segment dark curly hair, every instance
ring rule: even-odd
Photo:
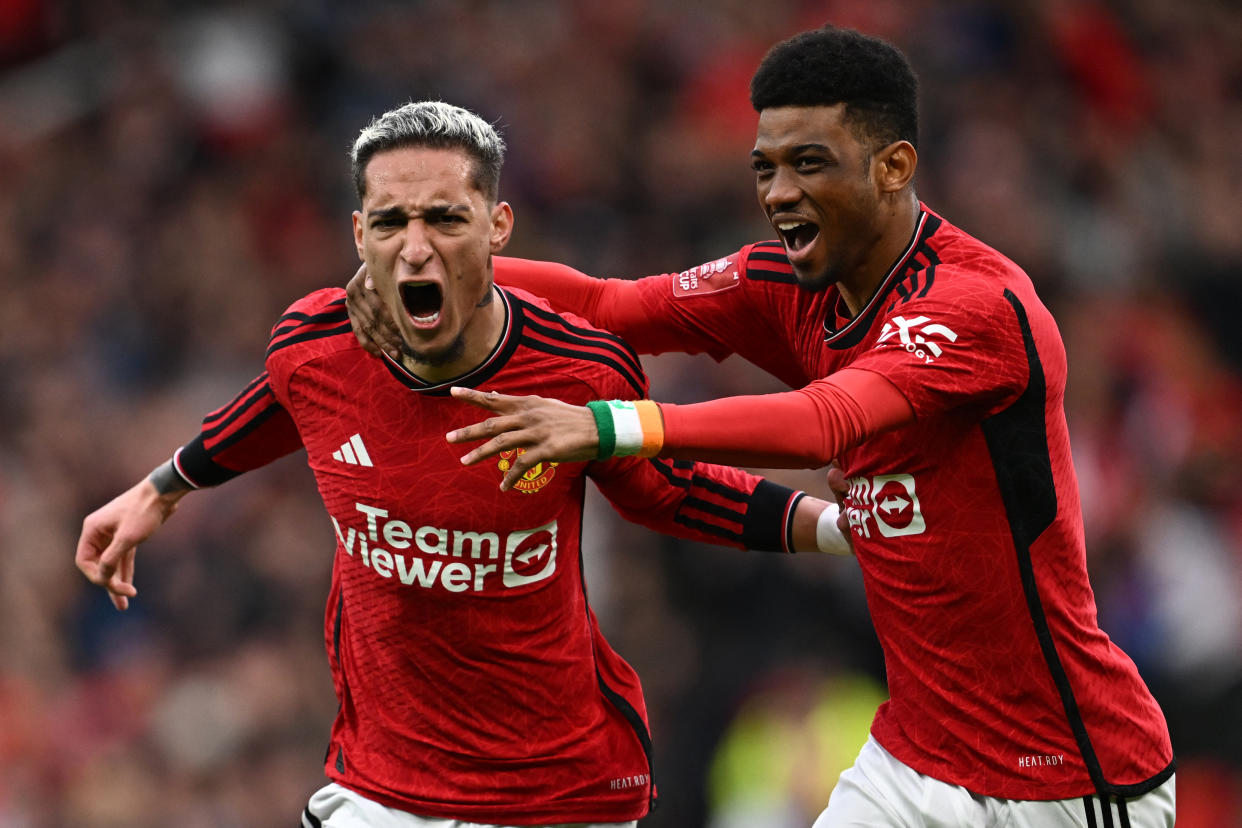
[[[773,46],[762,60],[751,81],[751,102],[756,111],[783,106],[830,106],[844,102],[846,119],[857,128],[862,139],[883,146],[897,140],[906,140],[917,148],[918,128],[917,99],[918,81],[908,61],[897,48],[885,41],[848,29],[825,26],[819,29],[805,31]]]

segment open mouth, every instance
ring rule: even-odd
[[[807,222],[795,221],[780,221],[776,226],[785,244],[788,251],[792,253],[802,251],[811,245],[819,235],[819,228],[815,225]]]
[[[440,286],[434,283],[405,283],[400,286],[400,293],[403,305],[413,321],[420,324],[432,324],[438,320],[442,306],[443,298]]]

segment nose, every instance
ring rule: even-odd
[[[792,171],[778,166],[769,179],[761,184],[761,200],[770,212],[796,204],[801,198],[801,190]]]
[[[415,220],[407,223],[401,253],[401,260],[415,271],[421,269],[433,255],[433,250],[429,240],[425,225],[420,221]]]

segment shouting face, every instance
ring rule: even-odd
[[[821,290],[836,282],[849,282],[871,272],[871,259],[884,232],[885,194],[892,189],[885,165],[887,153],[875,153],[846,119],[844,104],[831,106],[792,106],[764,109],[760,114],[752,160],[760,206],[783,242],[799,283],[808,289]]]
[[[365,169],[366,188],[360,209],[352,215],[358,255],[365,261],[370,279],[402,337],[407,366],[426,379],[436,381],[461,375],[481,363],[498,340],[503,324],[503,307],[493,300],[491,256],[505,247],[512,229],[512,211],[507,203],[494,203],[476,185],[474,159],[462,150],[411,146],[381,151],[371,158]]]

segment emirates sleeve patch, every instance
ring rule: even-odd
[[[738,263],[739,257],[736,253],[730,256],[697,266],[678,274],[673,281],[673,293],[675,298],[713,294],[737,286],[740,281],[740,269]]]

